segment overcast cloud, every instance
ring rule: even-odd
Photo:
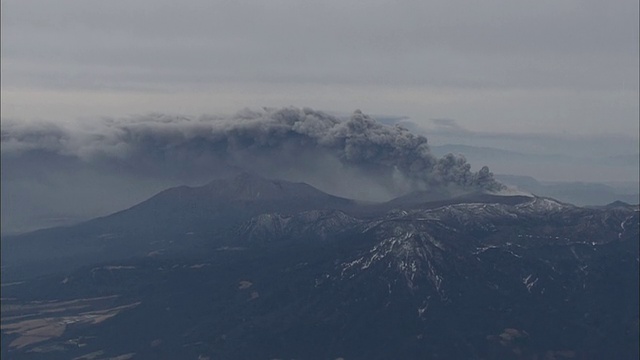
[[[425,137],[431,145],[460,144],[503,149],[523,158],[523,154],[566,161],[509,164],[505,161],[485,163],[502,172],[530,175],[547,180],[638,181],[638,174],[639,92],[639,25],[637,0],[601,1],[590,0],[380,1],[192,1],[140,0],[136,1],[2,0],[1,7],[2,232],[19,231],[106,214],[133,205],[167,186],[204,183],[223,168],[210,165],[214,160],[230,166],[247,167],[233,155],[194,157],[192,152],[172,152],[175,138],[156,137],[173,126],[193,130],[183,119],[236,119],[238,110],[249,108],[260,113],[263,107],[285,109],[309,107],[321,111],[328,129],[344,129],[337,122],[360,109],[385,123],[411,125],[412,134],[397,128],[383,129],[369,119],[351,123],[368,123],[381,138],[398,139],[421,150],[392,152],[398,163],[388,163],[389,147],[380,154],[362,146],[367,161],[344,161],[354,148],[330,145],[304,132],[313,147],[333,157],[284,162],[289,178],[310,181],[326,190],[334,190],[331,172],[325,171],[326,179],[303,177],[337,166],[354,184],[340,180],[336,189],[361,198],[387,198],[417,186],[493,184],[481,161],[469,165],[460,157],[435,158],[427,149]],[[142,126],[140,119],[171,119],[170,124],[149,126],[145,136],[131,139],[117,135]],[[213,147],[220,140],[205,126],[206,135],[185,143],[188,150],[201,140]],[[252,159],[253,168],[263,163],[265,176],[272,163],[265,157]],[[365,183],[372,172],[382,176],[380,182]],[[258,124],[272,123],[269,116],[258,115]],[[399,183],[394,168],[399,168],[404,182]],[[282,159],[285,153],[280,151],[272,159]],[[355,130],[348,138],[359,139]]]
[[[377,1],[185,1],[7,1],[2,2],[2,118],[47,118],[55,120],[163,112],[197,115],[204,113],[232,113],[243,107],[282,106],[309,106],[320,109],[350,113],[358,107],[370,113],[407,115],[417,122],[432,118],[452,118],[471,130],[551,133],[556,132],[625,134],[638,137],[638,2],[634,0],[605,2],[599,1]]]

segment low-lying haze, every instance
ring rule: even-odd
[[[129,206],[164,188],[180,183],[200,184],[249,159],[255,171],[304,181],[313,174],[317,186],[362,198],[386,198],[413,187],[437,183],[478,182],[477,172],[486,164],[496,173],[532,176],[540,180],[637,183],[639,130],[639,14],[637,1],[541,1],[521,3],[505,0],[491,0],[473,3],[447,0],[388,2],[325,1],[321,2],[282,0],[269,2],[140,0],[127,2],[83,1],[6,0],[1,3],[1,117],[3,137],[2,192],[3,232],[8,229],[5,219],[23,214],[26,223],[42,218],[64,222],[70,217],[91,217]],[[391,163],[366,151],[355,155],[346,144],[327,144],[324,139],[301,133],[327,153],[287,168],[291,154],[281,150],[274,157],[273,142],[284,149],[278,128],[268,130],[268,138],[252,138],[259,150],[246,159],[246,151],[222,159],[203,143],[222,144],[202,133],[204,121],[220,117],[198,115],[231,113],[243,108],[283,108],[303,106],[330,111],[341,119],[360,107],[379,120],[405,118],[412,133],[392,127],[390,131],[409,142],[397,148],[420,148],[424,134],[438,158],[449,152],[465,154],[474,167],[455,157],[437,161],[431,155]],[[337,173],[359,182],[345,181],[319,169],[340,169]],[[295,158],[311,157],[304,145]],[[244,144],[244,133],[234,137],[240,150]],[[413,176],[427,168],[428,177]],[[202,173],[207,166],[219,173]],[[453,172],[442,171],[441,167],[461,170]]]
[[[2,153],[3,193],[3,214],[11,216],[20,209],[28,213],[30,209],[65,207],[91,208],[91,202],[107,208],[132,193],[121,189],[146,189],[146,194],[162,185],[196,184],[242,171],[250,171],[264,176],[306,182],[332,194],[368,201],[384,201],[416,190],[437,190],[458,192],[482,190],[493,191],[503,189],[486,167],[474,173],[463,156],[451,154],[438,158],[431,154],[426,138],[399,126],[384,126],[358,110],[346,120],[310,109],[285,108],[257,111],[245,110],[228,117],[203,116],[195,119],[161,115],[103,121],[73,126],[44,122],[6,122],[2,129]]]

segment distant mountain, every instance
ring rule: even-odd
[[[601,165],[635,167],[636,169],[640,163],[640,153],[615,155],[616,156],[592,157],[582,157],[559,154],[539,154],[526,152],[522,152],[485,146],[476,146],[460,144],[446,144],[442,145],[431,146],[432,151],[438,156],[442,156],[448,153],[457,153],[465,155],[472,163],[485,163],[489,160],[498,164],[502,162],[550,163],[588,163]]]
[[[219,180],[198,188],[172,188],[128,210],[74,227],[53,229],[2,240],[3,291],[2,314],[2,357],[17,359],[67,359],[71,358],[302,359],[572,359],[637,359],[639,355],[639,208],[619,203],[604,207],[585,208],[538,196],[504,196],[482,193],[455,195],[440,193],[416,193],[381,204],[360,204],[323,193],[307,185],[264,179],[245,174],[233,179]]]
[[[604,156],[588,155],[588,151],[582,155],[576,154],[570,155],[547,153],[534,153],[483,146],[476,146],[457,144],[430,146],[434,154],[440,156],[449,153],[458,153],[464,155],[470,163],[480,166],[487,165],[496,174],[512,174],[499,177],[505,181],[518,182],[511,185],[520,185],[524,177],[530,177],[550,179],[570,179],[572,180],[533,184],[529,183],[521,189],[545,196],[549,196],[580,205],[603,205],[616,200],[638,203],[638,193],[638,175],[640,164],[640,154],[624,154],[612,156]],[[605,179],[626,182],[626,184],[603,184],[594,179]],[[516,142],[509,148],[517,148]],[[551,151],[542,146],[541,150]]]
[[[526,176],[504,175],[495,175],[496,179],[508,185],[517,186],[520,190],[528,191],[537,195],[552,197],[560,200],[578,205],[604,205],[616,201],[621,201],[633,204],[638,204],[640,197],[638,193],[628,193],[617,191],[614,187],[599,183],[569,182],[540,182],[532,177]]]
[[[98,226],[110,231],[121,229],[125,231],[138,231],[139,223],[157,223],[156,227],[148,231],[176,234],[192,233],[203,234],[219,233],[221,224],[226,228],[240,221],[260,213],[272,211],[295,213],[306,210],[330,208],[347,208],[353,205],[354,201],[327,194],[306,184],[277,180],[268,180],[245,172],[235,177],[228,179],[216,180],[199,187],[189,187],[185,186],[168,189],[132,208],[86,224],[84,226]],[[215,228],[210,227],[212,223],[218,223]]]
[[[630,209],[638,208],[638,205],[632,205],[622,201],[615,201],[611,203],[604,206],[606,208],[612,209],[619,208],[628,208],[626,209],[632,208]]]
[[[19,235],[2,237],[2,250],[3,278],[49,272],[51,266],[59,265],[68,268],[82,264],[144,254],[165,247],[188,251],[197,243],[209,243],[214,240],[221,244],[228,238],[235,227],[253,216],[268,212],[277,212],[285,214],[295,214],[301,211],[324,209],[348,209],[356,206],[354,201],[329,195],[307,184],[265,179],[245,172],[233,178],[215,180],[203,186],[195,187],[182,186],[168,189],[129,209],[72,226],[47,229]],[[46,265],[36,267],[24,266],[27,263],[45,261]],[[21,269],[28,269],[28,273],[23,274]],[[181,246],[186,240],[190,246]]]
[[[634,154],[628,154],[612,156],[606,158],[605,160],[609,162],[621,165],[636,167],[638,167],[640,163],[640,153],[636,153]]]

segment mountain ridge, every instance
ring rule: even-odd
[[[24,244],[24,257],[37,248],[44,256],[16,262],[17,251],[2,240],[3,297],[12,298],[3,309],[2,355],[17,359],[30,358],[65,359],[99,352],[110,358],[132,353],[141,358],[175,357],[186,358],[332,358],[373,359],[406,358],[535,359],[571,357],[632,359],[638,357],[638,247],[640,212],[628,206],[585,208],[542,197],[470,193],[442,200],[426,201],[415,194],[390,204],[364,205],[328,195],[309,186],[242,175],[236,187],[224,179],[196,187],[174,187],[108,220],[127,218],[133,232],[118,234],[116,228],[109,233],[89,222],[78,237],[62,228],[40,233],[40,242]],[[28,338],[35,320],[45,324],[70,323],[57,337]],[[72,322],[95,313],[115,314],[101,323],[74,326]],[[189,216],[173,218],[182,225],[165,224],[167,213],[200,214],[194,223]],[[94,301],[77,311],[63,304]],[[171,212],[145,214],[165,204]],[[303,201],[289,205],[301,193],[308,195]]]

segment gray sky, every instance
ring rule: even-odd
[[[303,1],[299,0],[265,1],[183,1],[1,0],[1,30],[2,206],[2,231],[18,231],[105,214],[130,206],[166,187],[186,183],[182,180],[122,173],[122,168],[101,163],[42,153],[13,154],[6,150],[19,135],[43,148],[53,144],[65,149],[109,144],[105,126],[147,118],[150,113],[173,115],[232,114],[246,107],[309,107],[342,116],[359,109],[388,124],[398,121],[427,136],[431,145],[462,144],[512,151],[496,158],[494,150],[477,149],[468,154],[475,172],[484,164],[503,173],[533,176],[542,180],[585,181],[638,181],[639,85],[639,38],[638,1],[508,0],[458,1]],[[172,171],[182,173],[180,165]]]
[[[358,107],[370,114],[408,115],[415,123],[441,118],[454,119],[461,126],[472,131],[527,133],[613,134],[638,138],[638,1],[513,1],[324,1],[320,2],[300,1],[40,1],[2,0],[2,118],[65,120],[159,112],[177,114],[230,113],[245,107],[307,106],[323,110],[349,113]]]

